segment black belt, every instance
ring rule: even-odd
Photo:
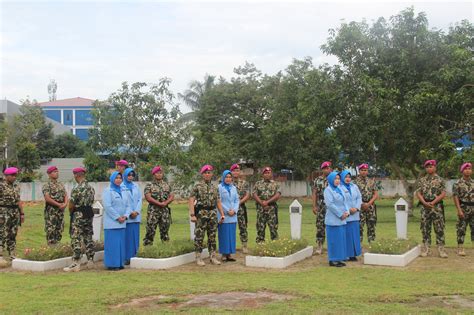
[[[80,206],[75,208],[74,212],[80,212],[83,214],[83,218],[89,219],[94,217],[94,214],[92,206]]]
[[[194,208],[195,212],[196,217],[197,216],[200,210],[214,210],[215,208],[216,207],[209,206],[203,207],[205,206],[200,206],[196,205]]]
[[[12,209],[15,209],[19,207],[18,205],[0,205],[0,207]]]
[[[474,206],[474,202],[470,201],[461,201],[460,199],[460,203],[461,205]]]

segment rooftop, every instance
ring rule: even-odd
[[[38,103],[39,106],[44,107],[54,106],[61,107],[89,107],[93,105],[94,100],[80,97],[75,97],[77,98],[71,98],[60,100],[51,101]]]

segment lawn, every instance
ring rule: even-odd
[[[346,268],[329,268],[325,257],[315,256],[281,271],[248,268],[243,265],[243,255],[237,255],[238,262],[200,268],[192,264],[165,271],[145,271],[125,270],[118,272],[106,272],[99,263],[94,270],[70,274],[60,272],[34,273],[16,272],[9,269],[0,272],[0,313],[87,313],[120,312],[129,313],[142,312],[147,313],[180,311],[198,313],[239,311],[245,313],[275,313],[279,314],[300,313],[472,313],[474,308],[474,251],[468,240],[468,256],[463,258],[455,256],[456,237],[455,232],[456,215],[452,203],[448,201],[446,211],[446,237],[449,257],[446,261],[436,257],[420,258],[406,268],[373,267],[355,263]],[[271,292],[292,295],[291,300],[251,306],[212,308],[207,305],[181,308],[176,306],[177,301],[185,301],[196,294],[228,292]],[[27,248],[45,243],[42,205],[32,204],[25,208],[27,222],[21,227],[18,239],[18,253]],[[377,238],[396,236],[393,205],[394,200],[387,199],[378,202]],[[189,228],[186,204],[173,204],[173,222],[170,233],[172,239],[184,239],[189,237]],[[314,244],[315,226],[309,199],[301,200],[303,205],[303,218],[302,237]],[[280,225],[279,232],[281,237],[290,237],[288,206],[292,200],[286,199],[280,202]],[[149,303],[138,303],[134,306],[112,309],[115,305],[129,302],[135,299],[157,295],[167,296],[163,302]],[[419,230],[419,209],[409,221],[408,236],[418,240],[422,237]],[[253,246],[255,238],[255,205],[249,202],[249,244]],[[451,302],[452,295],[461,299],[462,303]],[[69,238],[66,232],[63,242],[68,242]],[[146,227],[142,224],[142,237]]]

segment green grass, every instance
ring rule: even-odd
[[[452,309],[435,304],[420,307],[413,303],[420,297],[460,294],[472,299],[474,289],[473,256],[466,258],[464,265],[449,266],[450,259],[438,261],[445,267],[422,268],[418,267],[400,268],[371,267],[329,268],[326,263],[317,263],[315,259],[284,271],[268,270],[235,266],[235,270],[218,266],[209,266],[199,269],[191,265],[166,271],[145,271],[127,270],[113,273],[101,270],[95,270],[69,274],[61,272],[35,273],[9,271],[0,273],[0,313],[95,313],[112,312],[110,306],[127,302],[134,298],[156,295],[167,295],[171,301],[180,301],[185,295],[215,292],[242,291],[253,292],[267,290],[297,296],[292,301],[274,302],[257,309],[240,311],[246,313],[303,314],[324,313],[340,314],[367,313],[469,313],[469,309]],[[18,236],[18,250],[45,243],[43,224],[42,206],[26,206],[27,219]],[[396,236],[394,219],[393,200],[383,200],[378,202],[377,238],[392,238]],[[173,222],[170,233],[172,240],[189,238],[189,228],[186,204],[173,204]],[[303,223],[302,238],[314,244],[315,224],[309,200],[303,200]],[[446,234],[447,246],[456,246],[455,228],[456,216],[453,204],[449,202],[446,211]],[[288,207],[291,199],[280,201],[280,237],[290,238]],[[411,239],[420,240],[419,221],[419,209],[409,220],[408,234]],[[255,203],[249,203],[249,238],[251,245],[255,245]],[[203,307],[185,309],[186,313],[227,312]],[[132,310],[120,310],[126,313],[144,312],[157,313],[156,309],[137,308]],[[141,225],[141,234],[143,238],[145,225]],[[63,242],[69,242],[66,234]],[[166,309],[159,312],[173,312]]]
[[[165,258],[172,257],[189,253],[194,252],[194,243],[190,240],[171,240],[167,242],[163,242],[157,241],[151,246],[141,246],[137,255],[138,257],[147,258]]]

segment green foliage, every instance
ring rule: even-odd
[[[372,253],[388,254],[397,255],[403,254],[418,245],[417,241],[410,239],[406,240],[396,239],[384,239],[382,238],[370,243],[369,248],[369,252]]]
[[[302,239],[300,240],[293,240],[286,238],[281,238],[276,240],[269,240],[259,244],[256,244],[255,248],[251,248],[251,254],[257,256],[278,257],[282,257],[290,255],[299,251],[303,249],[308,246],[308,242]]]
[[[166,78],[160,80],[158,84],[150,84],[137,82],[130,85],[126,82],[122,83],[122,88],[111,94],[107,101],[95,103],[92,113],[94,118],[94,127],[91,131],[89,143],[93,150],[110,154],[131,157],[131,162],[137,163],[143,154],[149,153],[152,147],[163,149],[167,152],[179,149],[186,139],[186,134],[181,129],[181,123],[179,123],[180,112],[172,94],[169,89],[170,80]]]
[[[47,261],[66,257],[70,257],[74,254],[70,244],[64,244],[60,243],[52,246],[44,245],[37,247],[25,248],[22,257],[24,259],[34,261]],[[104,246],[103,242],[94,242],[94,248],[95,252],[104,250]]]
[[[147,258],[165,258],[177,256],[189,253],[194,252],[194,243],[189,240],[173,240],[166,242],[156,242],[156,244],[148,246],[141,246],[137,255],[138,257]]]
[[[84,165],[87,170],[86,175],[86,179],[89,181],[109,181],[108,175],[109,165],[108,160],[100,156],[89,150],[87,150],[84,157]]]
[[[80,158],[84,156],[86,149],[86,143],[70,133],[65,133],[60,135],[55,136],[53,141],[54,155],[53,157],[60,158]]]

